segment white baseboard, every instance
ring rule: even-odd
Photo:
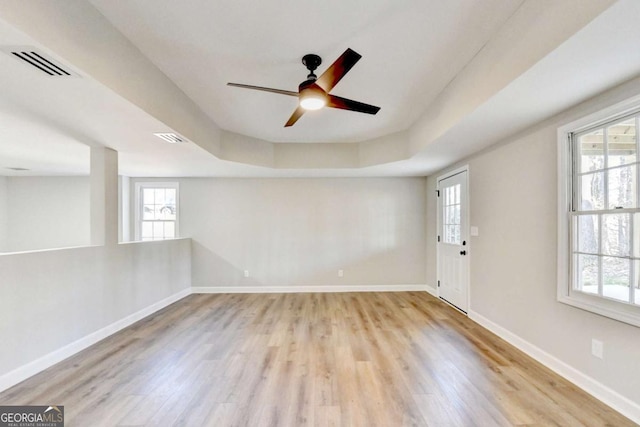
[[[146,317],[193,293],[289,293],[320,292],[377,292],[428,291],[428,285],[412,284],[410,285],[389,285],[347,286],[274,286],[262,287],[258,286],[248,287],[199,287],[187,288],[177,293],[109,325],[50,353],[0,376],[0,392],[5,390],[46,369],[72,356],[94,344]]]
[[[437,298],[438,298],[438,294],[437,289],[431,286],[427,285],[426,285],[425,289],[428,293]]]
[[[553,356],[483,316],[475,312],[470,310],[468,314],[469,318],[498,336],[574,384],[585,391],[638,424],[640,424],[640,405],[634,402],[571,366]]]
[[[189,287],[181,291],[111,324],[29,363],[0,376],[0,391],[3,391],[48,368],[70,357],[103,339],[113,334],[183,298],[193,293]]]
[[[417,291],[428,291],[428,286],[424,284],[410,284],[406,285],[346,285],[332,286],[328,285],[316,286],[236,286],[214,287],[193,287],[192,292],[196,294],[215,293],[331,293],[354,292],[394,292]]]

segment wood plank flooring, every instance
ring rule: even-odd
[[[388,293],[191,295],[36,376],[0,394],[0,404],[64,404],[67,426],[472,426],[633,426],[632,422],[596,400],[438,300],[423,292]]]

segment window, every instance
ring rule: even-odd
[[[461,184],[456,184],[451,186],[445,187],[443,197],[443,242],[447,243],[460,245],[461,237],[461,225],[460,206],[461,202],[460,198]]]
[[[640,189],[638,182],[640,167],[638,152],[640,141],[638,130],[640,125],[640,110],[630,111],[626,107],[625,112],[614,115],[606,114],[590,116],[590,123],[582,123],[572,130],[566,127],[559,131],[559,137],[564,140],[561,149],[561,170],[568,181],[561,188],[559,238],[567,243],[560,246],[558,300],[619,320],[640,326]]]
[[[136,240],[148,241],[169,239],[176,238],[178,234],[178,183],[136,183]]]

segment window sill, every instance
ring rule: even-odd
[[[191,238],[187,237],[177,237],[173,238],[169,238],[160,240],[151,240],[147,241],[139,240],[135,240],[124,242],[120,242],[117,244],[121,245],[140,244],[157,243],[173,241],[180,240],[188,240]]]
[[[558,301],[565,304],[615,320],[635,326],[640,328],[640,308],[632,305],[616,301],[588,295],[578,291],[570,293],[572,295],[558,295]]]

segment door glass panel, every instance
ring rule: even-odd
[[[461,232],[460,201],[460,196],[461,184],[455,184],[445,188],[443,192],[443,232],[444,230],[443,242],[451,244],[460,244],[461,240]]]

